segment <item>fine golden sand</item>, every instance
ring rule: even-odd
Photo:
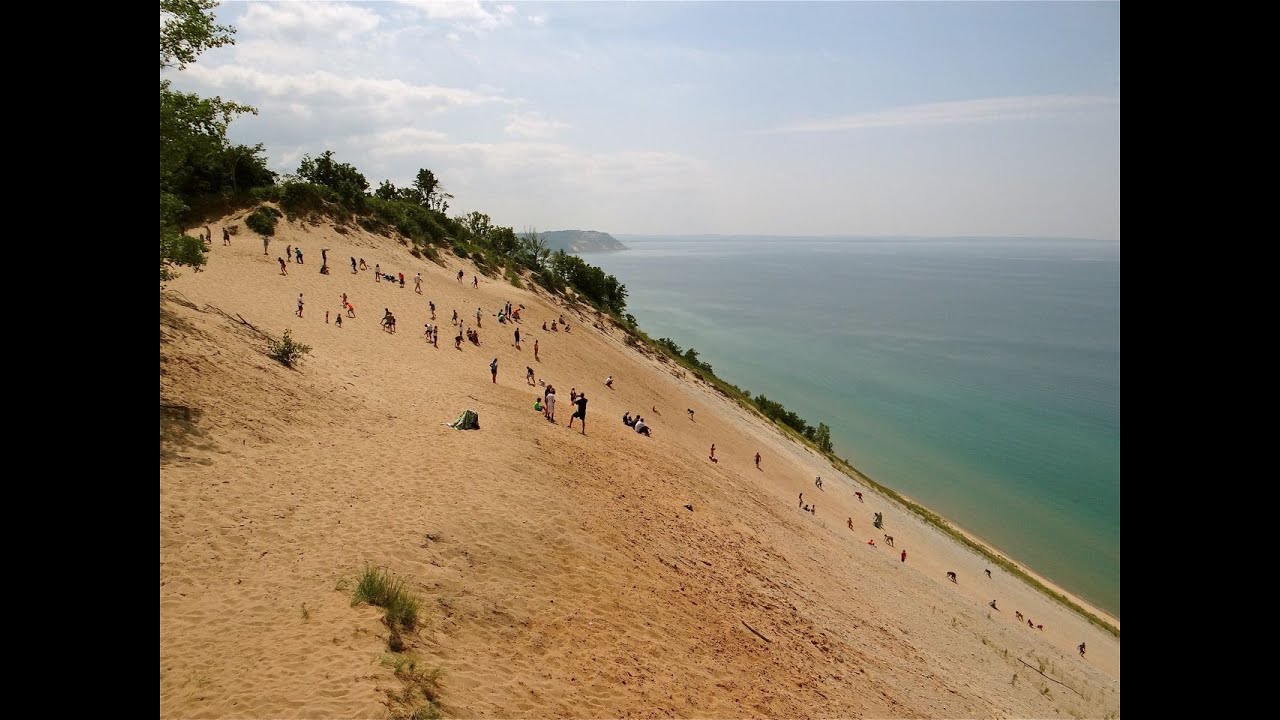
[[[474,265],[444,253],[445,267],[412,257],[404,245],[356,229],[281,222],[267,255],[238,212],[210,223],[214,238],[208,269],[169,282],[161,300],[160,621],[160,715],[167,718],[380,718],[405,709],[388,699],[400,690],[379,609],[350,603],[355,580],[366,564],[388,569],[422,600],[427,625],[405,638],[421,667],[442,667],[445,717],[1118,717],[1120,641],[1017,580],[984,560],[868,489],[676,366],[626,347],[623,333],[592,311],[570,310],[544,293],[480,275],[479,289],[471,288]],[[294,370],[267,357],[264,333],[279,338],[286,329],[313,350]],[[543,388],[525,383],[526,365],[559,391],[555,426],[532,408]],[[481,346],[453,347],[452,310],[472,328],[482,308]],[[505,302],[523,306],[521,351],[494,315]],[[349,269],[352,255],[407,277],[404,288]],[[569,428],[571,387],[588,396],[587,436]],[[479,413],[480,431],[457,431],[445,426],[467,408]],[[422,339],[429,299],[437,306],[438,350]],[[624,410],[644,416],[654,435],[645,439],[620,422]],[[305,262],[278,273],[286,245],[303,246]],[[542,332],[542,324],[564,314],[573,332]],[[334,326],[345,291],[358,315]],[[386,307],[399,319],[394,336],[378,325]],[[237,226],[231,247],[221,245],[222,227]],[[329,248],[330,275],[319,274],[322,247]],[[1015,619],[1015,610],[1044,628],[1038,631]],[[873,512],[884,512],[885,529],[872,528]],[[500,361],[496,385],[488,369],[494,356]],[[304,294],[304,318],[295,316],[298,293]],[[798,508],[800,492],[817,514]]]

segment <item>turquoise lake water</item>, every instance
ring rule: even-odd
[[[628,285],[628,309],[653,338],[670,337],[683,347],[695,347],[721,378],[786,405],[811,424],[829,424],[836,452],[878,482],[910,496],[1048,578],[1118,616],[1120,610],[1120,244],[1082,240],[977,238],[918,239],[615,235],[630,251],[583,255]]]

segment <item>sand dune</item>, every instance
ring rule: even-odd
[[[431,625],[410,637],[413,654],[445,669],[443,711],[449,717],[1118,717],[1120,642],[994,567],[988,580],[983,560],[869,490],[684,372],[629,348],[607,320],[556,305],[546,294],[485,277],[472,289],[473,265],[446,255],[446,267],[412,257],[404,246],[357,230],[283,222],[266,258],[260,240],[241,231],[227,248],[219,241],[222,225],[244,225],[240,212],[211,223],[215,240],[207,270],[169,282],[161,303],[160,624],[161,717],[385,717],[388,693],[401,687],[387,663],[386,631],[377,608],[350,605],[351,583],[367,562],[402,576],[426,604]],[[287,329],[314,350],[294,371],[265,356],[262,333],[279,336]],[[557,425],[532,410],[541,388],[525,384],[525,366],[558,389]],[[482,307],[481,347],[453,348],[452,310],[472,328]],[[405,288],[349,272],[352,255],[408,278]],[[523,350],[493,315],[507,301],[523,306]],[[587,435],[567,428],[571,386],[589,397]],[[306,262],[281,277],[276,260],[287,244],[303,246]],[[444,425],[468,407],[480,414],[480,431],[456,431]],[[641,437],[619,421],[625,410],[645,416],[654,437]],[[431,299],[441,328],[438,350],[422,339]],[[345,291],[358,310],[340,329],[331,323]],[[542,332],[541,324],[564,313],[573,332]],[[393,336],[377,323],[386,307],[400,320]],[[191,408],[191,422],[173,420],[165,405]],[[331,275],[320,275],[320,248],[329,248]],[[1015,610],[1045,626],[1040,632],[1014,620]],[[871,527],[875,511],[884,512],[885,531]],[[412,277],[422,272],[424,294],[414,293]],[[295,317],[297,294],[305,296],[304,318]],[[800,492],[817,514],[797,508]],[[487,367],[498,357],[497,384]],[[713,442],[720,462],[706,459]]]

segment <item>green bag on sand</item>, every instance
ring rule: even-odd
[[[479,429],[478,414],[471,410],[464,410],[454,422],[449,425],[449,426],[459,430],[472,430]]]

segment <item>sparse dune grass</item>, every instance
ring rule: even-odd
[[[412,631],[418,626],[420,603],[405,587],[403,580],[395,577],[386,569],[366,566],[359,579],[352,600],[352,606],[363,602],[385,609],[385,622],[394,634],[400,631]]]

